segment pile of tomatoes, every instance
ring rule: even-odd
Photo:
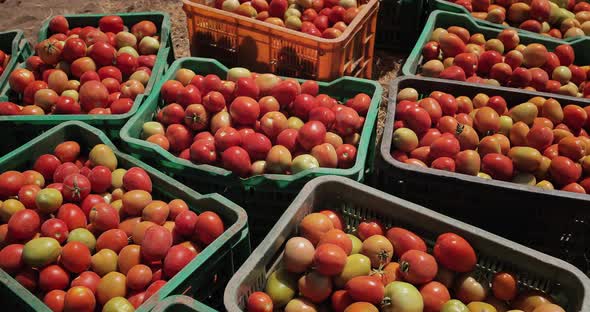
[[[253,292],[247,300],[247,312],[269,312],[279,308],[287,312],[302,311],[371,312],[384,311],[407,312],[485,312],[508,311],[509,307],[527,312],[565,312],[562,308],[552,303],[550,298],[539,292],[523,292],[519,294],[517,277],[512,272],[497,272],[491,281],[485,282],[476,277],[476,253],[469,243],[459,235],[452,233],[439,235],[430,253],[424,240],[414,233],[404,228],[394,227],[387,229],[377,220],[367,220],[360,223],[354,234],[347,234],[343,231],[346,227],[341,216],[333,210],[326,210],[308,215],[298,224],[298,236],[290,238],[286,243],[279,268],[268,276],[264,292]]]
[[[217,213],[206,211],[197,216],[181,198],[166,202],[152,198],[152,183],[149,175],[142,168],[134,167],[127,169],[119,168],[116,156],[108,146],[101,144],[94,146],[87,156],[80,155],[80,145],[73,141],[66,141],[56,146],[53,154],[44,154],[36,159],[33,169],[22,172],[8,170],[0,175],[0,268],[14,277],[20,284],[43,299],[52,311],[92,311],[101,306],[103,311],[132,311],[152,296],[208,245],[224,232],[224,225]]]
[[[456,97],[436,90],[418,101],[418,90],[408,87],[398,93],[391,156],[398,160],[410,164],[489,178],[536,186],[547,189],[557,189],[580,193],[590,193],[590,137],[587,132],[590,128],[590,107],[582,107],[572,104],[561,103],[551,98],[535,97],[524,103],[510,103],[511,108],[502,96],[491,96],[481,93],[472,98],[462,96]]]
[[[358,144],[365,117],[371,104],[371,97],[363,93],[359,93],[344,104],[325,94],[319,94],[319,85],[314,81],[306,81],[301,84],[295,79],[283,79],[273,74],[255,74],[243,68],[234,68],[229,70],[225,81],[213,74],[203,76],[195,74],[192,70],[183,68],[176,71],[175,80],[166,81],[161,87],[161,97],[166,105],[155,114],[156,121],[144,122],[142,137],[179,157],[200,164],[219,165],[242,177],[267,173],[282,174],[294,174],[304,170],[318,167],[337,168],[350,168],[355,164]]]
[[[1,50],[0,51],[0,75],[4,74],[5,68],[10,60],[10,55]]]
[[[0,102],[0,115],[88,114],[124,114],[130,110],[136,97],[144,92],[156,60],[156,55],[160,47],[157,27],[153,22],[145,20],[133,25],[128,32],[120,16],[105,16],[100,19],[98,28],[92,26],[69,28],[67,19],[62,16],[56,16],[49,22],[49,29],[53,35],[37,44],[35,48],[37,54],[27,59],[25,68],[17,68],[9,75],[9,83],[14,95],[11,100],[15,102]]]
[[[574,50],[569,44],[560,45],[550,50],[543,43],[532,43],[525,45],[521,42],[518,32],[514,29],[504,29],[494,38],[486,37],[481,33],[471,33],[465,28],[457,26],[453,26],[446,28],[436,28],[432,33],[430,39],[422,48],[423,63],[419,72],[423,76],[504,86],[554,93],[578,97],[590,97],[590,87],[586,87],[590,79],[588,73],[589,67],[580,57],[576,58]]]

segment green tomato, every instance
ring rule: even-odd
[[[385,298],[386,302],[383,307],[382,312],[422,312],[424,305],[422,297],[419,291],[411,284],[404,282],[395,281],[388,284],[385,289]]]
[[[358,276],[362,276],[369,275],[371,271],[371,261],[366,255],[358,254],[353,254],[347,257],[346,263],[344,268],[342,272],[338,275],[334,277],[334,284],[339,288],[344,287],[347,282],[351,279]]]
[[[362,248],[362,241],[356,236],[351,234],[347,234],[347,236],[351,239],[352,243],[352,249],[351,254],[359,254]]]
[[[61,247],[58,241],[53,238],[47,237],[40,237],[42,238],[37,238],[30,241],[25,244],[23,250],[23,259],[26,264],[32,267],[42,267],[48,264],[55,262],[58,258],[61,252]]]
[[[283,269],[279,269],[271,274],[268,279],[265,289],[265,293],[269,295],[273,302],[274,307],[282,307],[286,305],[290,300],[294,298],[298,285],[297,286],[298,276],[295,274],[290,273]]]
[[[128,300],[123,297],[112,297],[103,307],[102,312],[131,312],[136,311],[134,307]]]
[[[319,167],[319,163],[316,158],[308,154],[304,154],[298,156],[293,159],[291,166],[291,170],[293,174],[303,171],[308,169],[317,168]]]
[[[470,312],[470,311],[465,304],[464,304],[460,301],[456,299],[453,299],[448,301],[442,306],[441,311],[442,312]]]
[[[77,228],[70,232],[68,236],[67,242],[77,241],[82,243],[88,247],[90,251],[94,251],[96,244],[96,239],[94,235],[89,231],[87,229],[81,228]]]
[[[63,202],[63,198],[61,193],[59,190],[51,188],[47,188],[39,191],[36,195],[35,201],[37,207],[41,213],[49,214],[54,212],[58,210],[61,206]]]
[[[156,121],[148,121],[143,124],[142,129],[142,139],[146,139],[153,135],[157,134],[161,134],[163,135],[165,134],[165,130],[164,126],[160,123]]]

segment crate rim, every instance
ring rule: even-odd
[[[232,172],[221,167],[211,165],[197,164],[191,162],[175,156],[158,145],[130,136],[129,131],[131,124],[136,122],[139,117],[138,113],[131,117],[121,129],[120,136],[123,141],[127,142],[147,144],[158,153],[158,155],[168,161],[179,162],[190,169],[211,172],[226,178],[234,176],[238,179],[233,182],[243,183],[246,188],[254,187],[257,180],[264,179],[272,181],[281,181],[294,182],[298,180],[303,179],[309,174],[333,174],[332,170],[338,170],[338,174],[346,175],[350,175],[360,171],[361,178],[365,175],[361,167],[363,167],[368,157],[368,153],[362,153],[363,158],[359,157],[361,146],[368,151],[371,133],[375,129],[379,106],[383,92],[382,86],[375,81],[366,79],[347,76],[343,76],[330,82],[316,81],[318,85],[327,87],[348,80],[358,80],[371,85],[376,89],[372,97],[370,107],[365,120],[376,118],[372,123],[365,122],[361,134],[361,138],[357,150],[357,158],[353,167],[347,169],[335,168],[325,168],[319,167],[302,171],[296,174],[289,175],[285,174],[266,174],[242,178],[235,176]],[[230,69],[218,61],[210,58],[192,57],[184,57],[175,60],[166,73],[161,77],[157,85],[154,86],[154,90],[145,101],[157,101],[160,95],[159,91],[164,82],[172,76],[180,67],[185,62],[195,61],[205,63],[211,63],[226,72]],[[294,78],[301,82],[305,81],[305,79]]]
[[[218,250],[235,235],[247,227],[248,217],[244,209],[235,203],[217,193],[206,194],[202,194],[179,182],[140,160],[124,153],[120,151],[102,131],[92,126],[80,121],[68,121],[54,127],[30,141],[0,158],[0,164],[11,158],[16,154],[25,150],[31,145],[35,144],[56,132],[64,128],[73,126],[78,127],[97,134],[102,143],[110,147],[113,151],[117,159],[124,159],[142,168],[149,173],[160,173],[159,178],[172,185],[198,200],[212,200],[224,205],[236,214],[236,221],[211,243],[198,254],[204,254],[208,257],[197,256],[182,269],[179,273],[186,270],[190,267],[194,268],[201,265],[206,261],[213,256],[212,251]],[[29,304],[36,306],[38,311],[42,310],[49,311],[49,308],[39,299],[17,282],[5,272],[0,269],[0,282],[12,281],[22,288],[16,288],[27,295]],[[174,278],[166,282],[166,283],[155,295],[162,293],[167,298],[170,294],[171,289],[178,286],[183,280]],[[144,311],[147,309],[142,307],[147,301],[139,307],[138,311]],[[146,310],[151,310],[153,306]],[[5,279],[6,275],[10,278]]]
[[[557,190],[547,190],[534,186],[518,184],[513,182],[498,180],[489,180],[465,174],[452,172],[430,168],[424,168],[403,163],[393,158],[391,154],[393,131],[393,124],[395,120],[395,110],[399,88],[399,83],[409,80],[418,80],[434,82],[442,84],[463,85],[467,83],[450,80],[415,76],[405,76],[397,78],[390,83],[388,104],[380,151],[382,157],[386,163],[399,169],[414,172],[451,178],[473,183],[478,183],[493,187],[509,188],[515,190],[543,195],[547,195],[590,201],[590,194],[581,194]],[[562,96],[557,94],[543,93],[533,91],[487,85],[483,88],[477,84],[466,84],[470,87],[479,88],[483,90],[488,89],[493,94],[494,90],[513,92],[529,95],[531,97],[539,96],[555,98],[561,102],[567,101],[567,96]],[[580,97],[574,99],[581,101]],[[386,167],[381,170],[387,170]]]
[[[202,311],[210,309],[205,305],[197,300],[191,297],[184,295],[174,295],[166,298],[162,300],[153,308],[152,312],[159,312],[168,311],[169,307],[176,304],[180,304],[194,311]]]
[[[382,0],[369,0],[365,5],[365,7],[360,11],[358,13],[351,24],[347,25],[346,29],[339,37],[332,39],[326,39],[326,38],[309,35],[309,40],[313,40],[314,42],[330,44],[339,43],[349,40],[353,31],[357,32],[361,29],[356,29],[357,25],[359,25],[361,19],[357,17],[362,17],[366,16],[373,7],[377,8]],[[214,7],[193,2],[190,0],[182,0],[184,5],[191,6],[201,7],[221,12],[239,21],[247,22],[262,25],[260,26],[268,27],[269,33],[286,33],[300,36],[304,34],[303,32],[279,26],[252,18],[250,18],[234,13],[218,9]]]
[[[46,115],[12,115],[0,116],[0,124],[4,122],[17,122],[44,123],[48,117],[50,122],[63,122],[72,120],[89,121],[95,122],[106,121],[121,121],[127,119],[135,114],[144,100],[151,92],[161,76],[164,74],[166,67],[162,62],[167,63],[167,56],[171,48],[172,41],[169,42],[171,32],[167,25],[170,24],[170,16],[167,12],[159,11],[153,11],[149,12],[102,13],[98,14],[87,13],[81,14],[64,14],[65,19],[72,18],[96,17],[114,15],[125,17],[146,15],[151,16],[164,16],[160,28],[160,47],[156,55],[156,61],[149,80],[145,87],[144,93],[140,94],[134,99],[134,103],[129,111],[123,114],[94,115],[86,114],[68,114]],[[47,18],[39,28],[38,41],[45,40],[43,34],[49,35],[49,31],[48,26],[51,19]],[[7,101],[8,99],[6,95],[10,89],[7,83],[0,91],[0,98],[5,96]],[[26,59],[24,61],[15,65],[15,68],[25,68]],[[162,60],[158,65],[158,60]]]
[[[252,253],[228,283],[224,293],[224,305],[229,312],[242,311],[236,304],[235,296],[239,286],[244,277],[255,270],[257,266],[263,259],[267,251],[272,248],[276,241],[281,235],[282,230],[297,213],[308,197],[312,190],[328,183],[353,184],[354,187],[363,192],[370,193],[377,197],[390,201],[394,200],[397,204],[415,212],[435,218],[444,223],[452,224],[466,232],[474,233],[480,236],[485,236],[486,240],[499,244],[528,255],[532,258],[538,258],[551,265],[567,270],[576,276],[582,285],[585,294],[590,294],[590,280],[584,273],[574,266],[564,261],[502,237],[454,218],[442,214],[419,205],[358,182],[340,176],[322,176],[309,181],[301,190],[265,238]],[[590,310],[590,297],[586,296],[582,299],[580,312]]]
[[[422,43],[427,43],[432,32],[426,32],[426,28],[423,28],[421,33],[417,40],[416,44],[406,59],[402,67],[403,76],[419,76],[419,74],[411,70],[412,64],[407,61],[410,60],[420,60],[421,58]],[[458,17],[464,19],[475,28],[500,33],[503,29],[491,27],[479,24],[471,16],[461,13],[451,12],[438,9],[431,12],[425,24],[425,25],[432,21],[435,28],[433,30],[436,28],[436,20],[439,15],[446,15]],[[518,33],[519,38],[525,38],[531,42],[548,41],[559,45],[563,44],[570,45],[582,43],[587,41],[590,42],[590,36],[578,37],[574,40],[567,42],[554,40],[550,37],[536,37],[526,33]],[[538,91],[533,91],[541,94],[563,97],[578,101],[580,100],[590,102],[590,99],[583,98],[555,93],[551,93]],[[492,86],[485,84],[479,84],[465,81],[464,83],[473,85],[486,86]],[[529,91],[518,88],[504,87],[505,88],[522,91]],[[422,65],[419,62],[417,66]]]

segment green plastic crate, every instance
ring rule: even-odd
[[[357,152],[356,164],[349,169],[314,168],[293,175],[275,174],[267,174],[243,179],[220,167],[208,165],[199,165],[177,157],[155,144],[140,139],[143,123],[153,120],[157,109],[163,105],[158,91],[164,82],[174,77],[176,71],[181,68],[190,68],[198,74],[215,74],[225,78],[228,68],[215,60],[203,58],[182,58],[173,63],[150,96],[138,111],[121,130],[122,147],[133,156],[155,165],[162,171],[191,187],[204,193],[215,192],[221,193],[245,208],[249,214],[255,242],[263,238],[274,223],[305,183],[315,177],[325,175],[337,175],[351,178],[357,181],[363,181],[366,174],[372,170],[375,139],[375,125],[379,106],[381,102],[382,88],[377,82],[358,78],[344,77],[331,82],[318,82],[321,92],[342,100],[349,98],[362,91],[373,97],[366,118]]]
[[[519,290],[536,290],[546,293],[569,312],[590,311],[590,280],[580,270],[565,262],[431,210],[348,179],[334,176],[324,176],[313,180],[304,187],[262,243],[254,250],[252,254],[230,281],[225,291],[224,298],[226,311],[245,311],[248,296],[255,291],[263,291],[268,277],[281,264],[284,247],[288,239],[298,235],[298,225],[306,215],[326,209],[331,209],[341,212],[345,225],[344,231],[350,233],[355,231],[361,221],[378,219],[385,227],[397,226],[404,227],[422,237],[431,251],[438,235],[449,232],[455,233],[466,239],[474,247],[478,259],[474,275],[479,281],[489,283],[495,273],[505,270],[517,274]]]
[[[431,10],[439,10],[456,13],[459,13],[467,15],[474,20],[474,22],[480,25],[493,28],[497,28],[501,30],[509,28],[516,29],[520,33],[529,35],[533,37],[544,38],[548,38],[548,37],[537,33],[522,29],[518,28],[490,22],[486,20],[479,19],[472,17],[470,12],[462,6],[449,1],[443,0],[433,0],[431,3]],[[566,39],[551,38],[562,43],[571,43],[585,37],[583,36],[576,36],[578,37],[564,38]]]
[[[202,312],[215,312],[217,311],[190,297],[182,295],[174,295],[176,296],[171,296],[161,301],[151,312],[191,312],[195,311]]]
[[[446,28],[452,26],[460,26],[466,28],[471,34],[476,33],[481,33],[487,38],[496,38],[502,29],[495,27],[489,27],[481,25],[475,22],[473,18],[464,14],[448,12],[437,10],[431,13],[415,46],[402,68],[403,75],[416,75],[421,64],[422,58],[421,52],[424,45],[428,42],[433,30],[439,27]],[[590,54],[586,52],[590,49],[590,37],[583,37],[569,43],[575,51],[576,58],[574,63],[579,66],[590,65]],[[532,43],[540,43],[546,46],[549,51],[553,51],[553,49],[559,45],[564,44],[564,41],[560,41],[549,37],[541,36],[534,36],[523,33],[519,33],[520,43],[526,45]]]
[[[13,138],[0,143],[0,156],[3,155],[2,150],[8,151],[17,147],[44,131],[65,121],[74,120],[86,122],[104,131],[112,139],[118,139],[120,129],[130,117],[134,114],[160,77],[166,70],[169,64],[174,61],[174,52],[171,37],[171,26],[169,14],[162,12],[142,12],[138,13],[114,13],[122,17],[125,25],[129,27],[142,20],[150,20],[156,24],[160,37],[160,46],[151,76],[144,93],[136,98],[130,111],[124,114],[112,115],[54,115],[32,116],[0,116],[0,131],[7,134],[6,138]],[[111,14],[82,14],[80,15],[65,15],[71,28],[87,26],[97,26],[100,18]],[[12,99],[13,95],[7,83],[0,90],[0,101]],[[48,29],[49,19],[41,27],[38,40],[41,41],[51,36]],[[24,60],[18,65],[24,68]]]
[[[46,132],[0,159],[0,172],[11,170],[24,170],[32,167],[36,157],[46,153],[52,153],[55,146],[66,140],[74,140],[80,143],[83,151],[87,151],[96,144],[106,144],[112,148],[118,160],[119,168],[129,168],[135,166],[143,168],[149,175],[152,181],[154,198],[165,200],[180,198],[187,202],[190,208],[196,212],[207,210],[213,211],[220,215],[227,228],[223,234],[206,248],[155,295],[142,305],[138,311],[149,311],[161,300],[171,295],[182,293],[191,295],[213,306],[220,305],[222,293],[226,283],[250,253],[249,236],[246,213],[242,208],[218,194],[202,195],[181,184],[144,163],[117,150],[105,134],[98,129],[78,121],[70,121],[57,126]],[[2,270],[0,270],[0,301],[8,311],[51,311],[41,301]]]
[[[0,78],[0,91],[7,82],[10,74],[18,64],[26,60],[33,52],[32,46],[27,41],[22,30],[8,30],[10,31],[0,32],[0,49],[7,54],[10,54],[10,59]]]
[[[378,14],[375,47],[382,49],[388,49],[400,52],[409,52],[413,47],[420,33],[420,30],[426,18],[428,12],[427,7],[426,0],[381,0]]]

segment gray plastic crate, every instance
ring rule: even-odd
[[[252,254],[230,281],[225,290],[224,298],[225,306],[228,311],[243,311],[249,294],[255,291],[263,290],[267,278],[281,259],[284,245],[289,238],[297,234],[297,226],[307,214],[325,209],[340,210],[344,219],[348,230],[355,227],[365,218],[377,218],[387,227],[394,225],[409,229],[425,239],[430,248],[438,235],[448,232],[454,232],[466,239],[475,249],[478,257],[477,274],[482,280],[489,280],[494,273],[503,270],[509,270],[518,275],[520,289],[533,289],[543,291],[551,296],[569,312],[580,311],[590,311],[590,280],[579,270],[566,262],[531,249],[425,208],[345,178],[327,176],[314,179],[305,186],[265,239]]]

